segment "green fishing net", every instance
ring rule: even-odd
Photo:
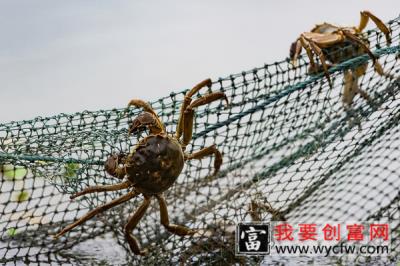
[[[214,143],[223,154],[223,164],[219,174],[213,178],[213,157],[188,161],[177,181],[165,194],[171,222],[201,229],[197,235],[190,237],[180,237],[167,232],[160,223],[158,203],[154,200],[147,212],[133,232],[143,247],[150,249],[146,258],[132,254],[124,237],[123,228],[129,217],[144,199],[140,196],[101,214],[56,240],[52,236],[88,211],[125,193],[127,191],[105,192],[89,194],[71,201],[69,195],[92,185],[113,184],[119,181],[105,173],[104,162],[112,153],[128,153],[147,132],[128,136],[130,122],[142,111],[133,107],[40,117],[30,120],[0,124],[0,262],[80,263],[62,253],[80,243],[110,233],[127,252],[128,260],[135,264],[177,264],[220,265],[231,264],[287,262],[294,258],[260,257],[236,257],[234,250],[234,233],[236,223],[255,219],[249,205],[253,202],[270,206],[257,211],[257,216],[263,221],[275,220],[278,214],[289,221],[361,221],[377,220],[390,223],[391,232],[391,254],[384,257],[339,257],[329,258],[301,257],[297,261],[335,261],[394,262],[400,257],[400,79],[400,17],[387,23],[392,32],[392,44],[387,46],[383,33],[377,30],[365,31],[371,47],[387,75],[378,75],[368,54],[352,58],[330,68],[332,88],[328,83],[323,73],[308,75],[309,62],[307,56],[302,55],[296,68],[286,60],[214,80],[211,90],[205,87],[194,98],[211,91],[222,91],[229,97],[229,108],[218,102],[198,108],[195,118],[193,140],[186,150],[191,153]],[[181,104],[186,90],[150,103],[165,124],[168,132],[175,132]],[[357,94],[350,109],[344,108],[342,98],[344,84],[343,72],[368,63],[367,73],[359,78],[357,85],[371,97],[368,102]]]

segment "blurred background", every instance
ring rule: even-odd
[[[167,95],[171,92],[185,89],[208,77],[214,79],[283,59],[288,56],[289,45],[301,32],[309,30],[317,23],[326,21],[343,25],[359,25],[359,11],[368,9],[386,22],[399,15],[400,4],[399,0],[376,1],[372,0],[356,1],[341,0],[331,1],[292,1],[288,0],[272,1],[253,0],[249,1],[185,1],[181,0],[165,1],[75,1],[55,1],[49,0],[27,1],[1,0],[0,5],[0,123],[62,113],[71,113],[86,110],[108,109],[124,107],[131,98],[139,98],[151,101]],[[375,28],[372,22],[367,28]]]

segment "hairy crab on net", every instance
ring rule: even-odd
[[[128,153],[148,132],[128,136],[128,128],[141,110],[129,108],[76,113],[9,123],[0,125],[0,163],[1,167],[0,204],[0,260],[4,262],[50,254],[59,254],[79,243],[111,231],[133,261],[137,263],[198,264],[260,263],[262,258],[236,257],[234,249],[234,229],[236,223],[247,220],[299,220],[338,221],[355,220],[364,221],[370,219],[390,221],[392,251],[387,261],[399,259],[399,201],[400,173],[399,156],[400,82],[398,78],[400,71],[400,17],[386,24],[391,29],[392,43],[388,47],[381,30],[366,31],[370,47],[387,75],[378,74],[372,67],[368,67],[363,75],[349,83],[344,72],[372,63],[370,57],[364,54],[339,63],[329,69],[331,84],[327,82],[324,72],[308,75],[308,57],[300,56],[296,68],[286,60],[216,80],[212,85],[212,91],[225,93],[230,101],[228,109],[217,102],[197,108],[193,128],[193,139],[185,151],[190,153],[215,144],[224,156],[220,172],[212,177],[213,159],[208,157],[200,161],[188,161],[174,185],[164,193],[171,222],[199,230],[195,235],[183,237],[171,234],[160,225],[159,206],[154,201],[133,232],[143,247],[148,249],[148,256],[137,256],[131,252],[123,229],[129,217],[143,201],[143,196],[139,196],[94,217],[57,240],[51,238],[62,228],[78,219],[90,210],[125,194],[127,190],[92,193],[70,201],[69,196],[90,186],[116,184],[118,180],[105,173],[104,162],[114,153]],[[175,132],[185,91],[155,101],[151,105],[165,124],[167,132]],[[343,89],[349,85],[370,95],[366,101],[356,93],[350,104],[343,101]],[[282,258],[266,257],[267,262],[280,261]],[[353,258],[342,257],[343,262]]]

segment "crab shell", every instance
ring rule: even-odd
[[[327,60],[334,64],[337,64],[357,56],[364,54],[365,52],[361,46],[352,42],[348,40],[344,40],[343,42],[339,42],[332,45],[325,45],[327,46],[321,45],[321,47]],[[340,27],[327,23],[323,23],[315,26],[311,31],[312,33],[329,34],[333,34],[341,28]],[[350,32],[355,35],[369,48],[369,40],[361,32],[357,32],[356,27],[342,27],[341,29]],[[325,36],[327,42],[329,43],[329,39],[328,36]],[[335,35],[332,35],[331,38],[334,40]],[[309,33],[303,33],[306,35]]]
[[[184,165],[184,155],[180,143],[174,138],[165,134],[161,134],[159,135],[151,135],[140,141],[132,152],[126,159],[125,166],[127,177],[134,185],[137,191],[150,195],[160,193],[170,188],[180,174]]]

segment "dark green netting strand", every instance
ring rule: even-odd
[[[0,163],[1,167],[0,192],[0,262],[16,262],[20,261],[42,263],[56,262],[79,264],[80,260],[64,256],[64,252],[79,243],[111,232],[126,250],[130,261],[137,263],[219,265],[236,263],[285,262],[286,258],[254,258],[234,257],[234,231],[236,223],[251,219],[249,205],[251,201],[267,203],[289,221],[360,221],[377,220],[391,223],[391,256],[382,258],[348,257],[323,258],[298,258],[299,261],[334,262],[344,263],[355,260],[372,264],[377,261],[392,262],[398,260],[400,255],[400,96],[400,17],[386,24],[392,31],[392,45],[387,47],[383,34],[376,30],[366,32],[373,52],[388,75],[382,76],[375,72],[368,55],[363,55],[343,62],[329,69],[333,84],[331,89],[322,73],[312,76],[307,74],[308,58],[302,55],[296,68],[286,60],[214,80],[212,91],[222,91],[228,96],[230,104],[227,109],[219,101],[199,108],[196,112],[193,141],[188,147],[189,153],[215,143],[223,154],[224,162],[220,173],[212,179],[212,158],[188,162],[174,186],[165,193],[171,222],[202,229],[198,235],[184,238],[167,233],[159,221],[158,205],[154,202],[133,233],[150,252],[145,258],[132,255],[124,238],[123,226],[143,199],[139,197],[99,215],[56,241],[51,236],[91,209],[122,194],[126,191],[91,194],[70,202],[69,195],[90,185],[111,184],[118,181],[106,175],[103,164],[110,154],[129,151],[146,133],[128,137],[128,125],[141,110],[126,108],[69,114],[61,114],[51,117],[0,124]],[[371,102],[356,96],[350,110],[345,109],[342,102],[343,71],[369,63],[367,71],[358,81],[359,87],[370,95]],[[165,124],[169,132],[174,132],[185,90],[151,103]],[[275,214],[260,210],[259,216],[265,221],[276,219]],[[203,88],[201,94],[211,91]]]

